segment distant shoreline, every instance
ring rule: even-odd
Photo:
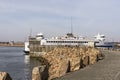
[[[0,46],[11,47],[24,47],[24,43],[13,43],[3,42],[5,43],[0,42]]]
[[[9,42],[0,42],[0,46],[11,47],[24,47],[24,42],[17,42],[11,41]]]
[[[17,45],[12,45],[14,46],[8,45],[0,45],[0,47],[24,47],[24,45],[21,46]]]

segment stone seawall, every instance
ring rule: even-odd
[[[59,47],[57,49],[57,47],[55,48],[51,51],[47,53],[46,54],[41,56],[43,58],[39,61],[43,61],[42,59],[47,60],[43,62],[46,62],[44,63],[48,66],[46,66],[48,69],[48,80],[52,80],[53,79],[64,75],[69,72],[75,71],[85,67],[86,66],[90,64],[94,64],[95,63],[100,59],[102,59],[102,55],[100,51],[98,49],[90,47]]]

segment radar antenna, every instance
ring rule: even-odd
[[[30,29],[30,32],[29,37],[33,36],[32,35],[32,29]]]
[[[71,18],[71,33],[73,33],[73,29],[72,20],[72,16]]]

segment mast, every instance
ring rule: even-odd
[[[30,37],[31,39],[32,33],[32,29],[30,29],[29,39]]]
[[[72,16],[71,18],[71,33],[73,33],[73,29],[72,20]]]

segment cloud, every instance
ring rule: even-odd
[[[77,33],[85,33],[89,35],[90,31],[92,35],[93,34],[94,34],[98,31],[103,32],[103,33],[108,31],[112,33],[114,33],[110,31],[115,29],[115,27],[119,29],[120,13],[120,9],[119,11],[120,5],[119,6],[120,1],[118,0],[1,0],[0,3],[0,26],[3,26],[5,30],[6,29],[9,29],[13,28],[14,33],[17,27],[21,27],[19,33],[23,29],[24,33],[21,33],[21,35],[27,34],[27,32],[25,32],[25,30],[29,31],[31,27],[32,28],[33,28],[35,32],[36,33],[40,31],[53,34],[53,35],[61,30],[61,34],[62,33],[69,31],[70,21],[71,16],[73,19],[73,26],[75,27],[74,30]]]
[[[108,4],[108,0],[105,1],[101,0],[89,0],[85,1],[73,0],[75,1],[71,0],[72,1],[66,0],[43,0],[45,1],[41,0],[40,1],[38,0],[33,0],[35,1],[29,0],[23,0],[17,1],[13,0],[10,2],[9,0],[7,1],[0,1],[1,4],[0,5],[2,9],[3,10],[0,10],[1,13],[11,13],[22,12],[35,13],[33,14],[37,13],[41,14],[42,13],[51,14],[61,16],[66,16],[70,17],[68,16],[79,17],[89,17],[98,16],[102,16],[106,14],[110,14],[111,10],[110,10],[113,4],[114,7],[114,5],[113,1],[110,0]]]
[[[53,14],[65,16],[80,16],[80,15],[82,16],[87,13],[83,13],[87,11],[85,10],[89,11],[89,7],[90,7],[94,8],[92,6],[87,3],[77,0],[75,1],[70,0],[72,1],[66,0],[67,1],[59,0],[49,0],[51,1],[47,0],[43,1],[38,1],[38,4],[35,0],[33,3],[28,1],[28,0],[26,2],[23,0],[20,1],[22,2],[12,2],[14,1],[10,2],[11,1],[6,2],[2,1],[0,5],[2,6],[2,10],[0,12],[3,13],[1,12],[5,13],[9,13],[11,12],[13,13],[25,11],[25,12],[40,13],[44,13]],[[88,6],[83,6],[86,5]]]

